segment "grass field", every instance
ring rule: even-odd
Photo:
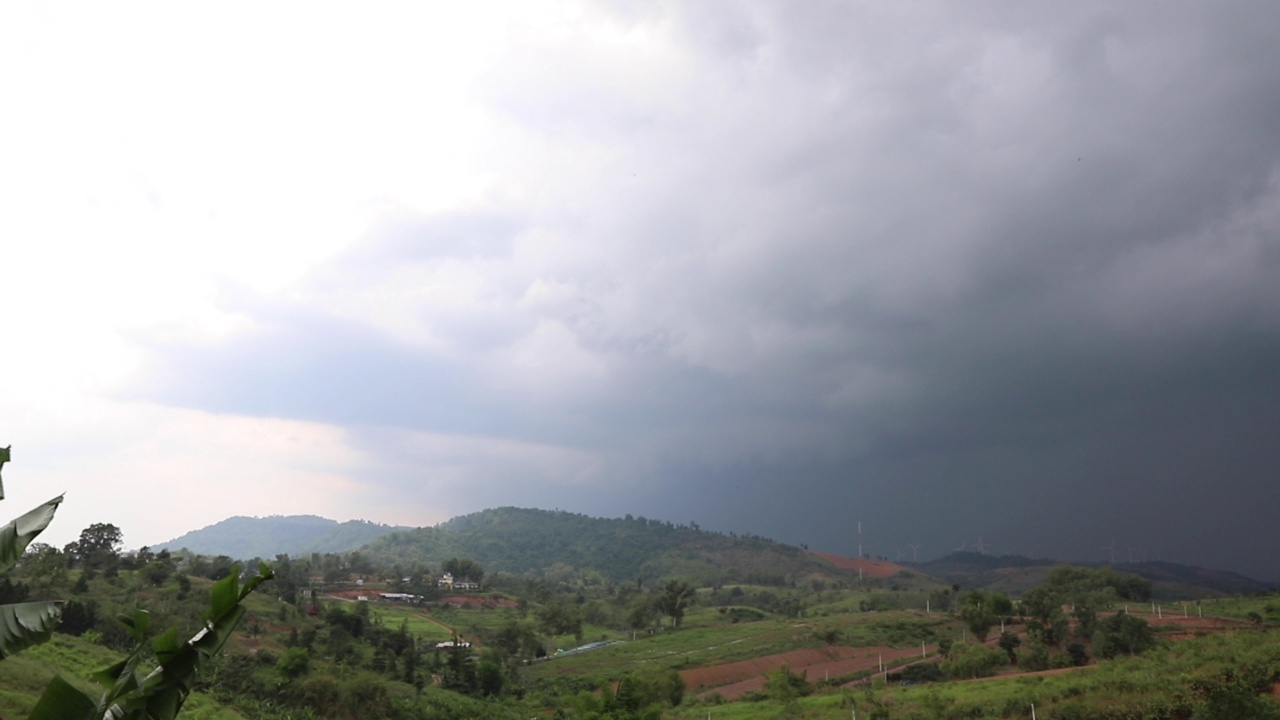
[[[68,681],[95,696],[101,692],[101,688],[86,678],[91,674],[118,661],[122,655],[84,639],[55,633],[49,642],[31,647],[19,654],[6,658],[0,665],[0,719],[26,717],[54,676],[59,674]],[[198,692],[192,694],[184,706],[181,717],[185,720],[245,720],[242,715],[219,704],[211,698]]]
[[[1209,696],[1243,687],[1246,695],[1271,685],[1280,674],[1280,631],[1264,630],[1215,634],[1167,644],[1142,656],[1120,658],[1055,674],[1041,674],[901,687],[888,685],[882,680],[822,692],[786,704],[771,700],[719,704],[695,700],[675,709],[669,717],[681,719],[762,720],[769,718],[848,718],[856,708],[859,717],[899,720],[958,720],[962,718],[1030,718],[1033,703],[1039,718],[1067,719],[1138,720],[1147,718],[1186,717]]]
[[[528,678],[533,681],[572,677],[595,683],[616,679],[639,668],[653,665],[678,669],[713,666],[801,648],[823,647],[834,644],[858,646],[915,647],[922,641],[931,645],[941,638],[959,634],[959,626],[950,617],[909,612],[868,613],[799,618],[773,618],[751,623],[725,624],[713,608],[688,615],[684,628],[675,632],[660,632],[586,653],[535,664],[526,671]]]

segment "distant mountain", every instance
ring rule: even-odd
[[[641,517],[604,519],[566,512],[504,507],[458,517],[436,526],[392,533],[361,549],[374,562],[408,568],[420,563],[434,569],[451,557],[467,557],[479,563],[488,573],[505,572],[519,575],[563,568],[592,572],[618,582],[680,577],[702,584],[737,582],[782,585],[811,578],[856,579],[858,571],[841,568],[802,549],[759,537],[706,532],[693,525],[682,525]]]
[[[1092,567],[1100,567],[1106,563],[1068,563],[1047,559],[1035,559],[1018,556],[994,556],[965,551],[953,553],[939,559],[923,563],[902,563],[949,584],[958,584],[965,588],[981,588],[1016,595],[1044,582],[1054,567],[1064,564]],[[1153,597],[1157,599],[1187,599],[1258,592],[1272,589],[1272,585],[1231,572],[1214,570],[1166,562],[1140,562],[1136,563],[1117,563],[1110,565],[1119,572],[1139,575],[1151,581]]]
[[[898,564],[838,557],[780,543],[758,536],[702,531],[696,524],[684,525],[643,517],[597,518],[569,512],[503,507],[457,517],[436,526],[412,529],[358,521],[342,523],[315,516],[234,517],[154,547],[246,559],[256,557],[271,559],[284,552],[294,557],[315,552],[345,552],[358,549],[376,564],[389,568],[398,566],[407,572],[419,564],[435,571],[449,558],[469,558],[480,564],[491,578],[494,573],[595,576],[621,582],[679,577],[703,585],[738,582],[769,585],[789,585],[815,579],[851,583],[864,574],[868,579],[918,573],[948,585],[997,590],[1015,597],[1044,582],[1054,567],[1065,563],[1056,560],[957,552],[930,562]],[[1115,563],[1114,569],[1150,579],[1154,598],[1183,599],[1264,591],[1272,586],[1237,574],[1165,562]],[[1069,563],[1097,567],[1101,563]]]
[[[1205,589],[1215,594],[1235,595],[1260,592],[1274,589],[1274,585],[1232,572],[1209,569],[1161,561],[1133,563],[1117,563],[1112,566],[1118,571],[1137,574],[1152,581],[1153,589],[1158,597],[1194,598],[1207,595]]]
[[[357,520],[340,523],[334,520],[308,515],[291,516],[246,517],[236,516],[153,547],[157,551],[163,549],[176,550],[184,548],[196,553],[207,555],[226,555],[236,559],[248,559],[256,557],[271,559],[278,554],[303,555],[315,552],[345,552],[361,547],[384,535],[404,528]]]

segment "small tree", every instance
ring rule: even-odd
[[[1017,664],[1016,649],[1020,646],[1021,642],[1019,638],[1014,634],[1009,632],[1002,632],[998,641],[998,646],[1008,654],[1010,664]]]
[[[769,697],[784,703],[791,701],[799,697],[809,695],[812,691],[812,687],[807,679],[807,670],[800,673],[791,672],[789,665],[785,663],[777,670],[768,674],[765,683],[764,688]]]
[[[998,619],[992,608],[992,604],[986,593],[976,589],[968,594],[963,605],[960,610],[960,615],[973,635],[981,642],[985,640],[991,629]]]
[[[1105,658],[1111,658],[1122,653],[1130,655],[1141,653],[1155,645],[1155,638],[1146,620],[1121,612],[1098,622],[1093,638],[1093,648],[1096,655]]]
[[[675,628],[679,628],[686,609],[693,601],[696,596],[696,590],[686,582],[672,579],[666,582],[662,594],[657,601],[657,606],[660,611],[671,617]]]
[[[959,646],[953,646],[950,658],[941,664],[943,672],[953,679],[965,679],[989,676],[994,674],[999,668],[1007,663],[1007,657],[1001,650],[990,648],[980,644],[967,644]]]
[[[642,597],[637,599],[633,604],[627,614],[627,623],[630,628],[635,631],[642,630],[648,627],[652,621],[652,612],[654,607],[654,603],[646,598]]]

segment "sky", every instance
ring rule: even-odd
[[[417,526],[500,505],[619,517],[627,513],[784,540],[831,552],[926,560],[961,548],[1078,560],[1169,560],[1280,579],[1275,512],[1280,505],[1280,67],[1280,4],[1259,2],[554,2],[504,3],[5,4],[0,10],[0,292],[0,443],[13,445],[2,518],[66,492],[58,517],[42,539],[61,546],[95,521],[119,525],[129,548],[161,542],[233,515],[309,514]]]

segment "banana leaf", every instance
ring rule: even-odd
[[[0,573],[7,572],[18,562],[26,548],[51,522],[58,507],[63,500],[63,496],[60,495],[26,513],[0,528]]]
[[[60,619],[61,601],[42,601],[0,605],[0,660],[31,646],[48,640]]]

